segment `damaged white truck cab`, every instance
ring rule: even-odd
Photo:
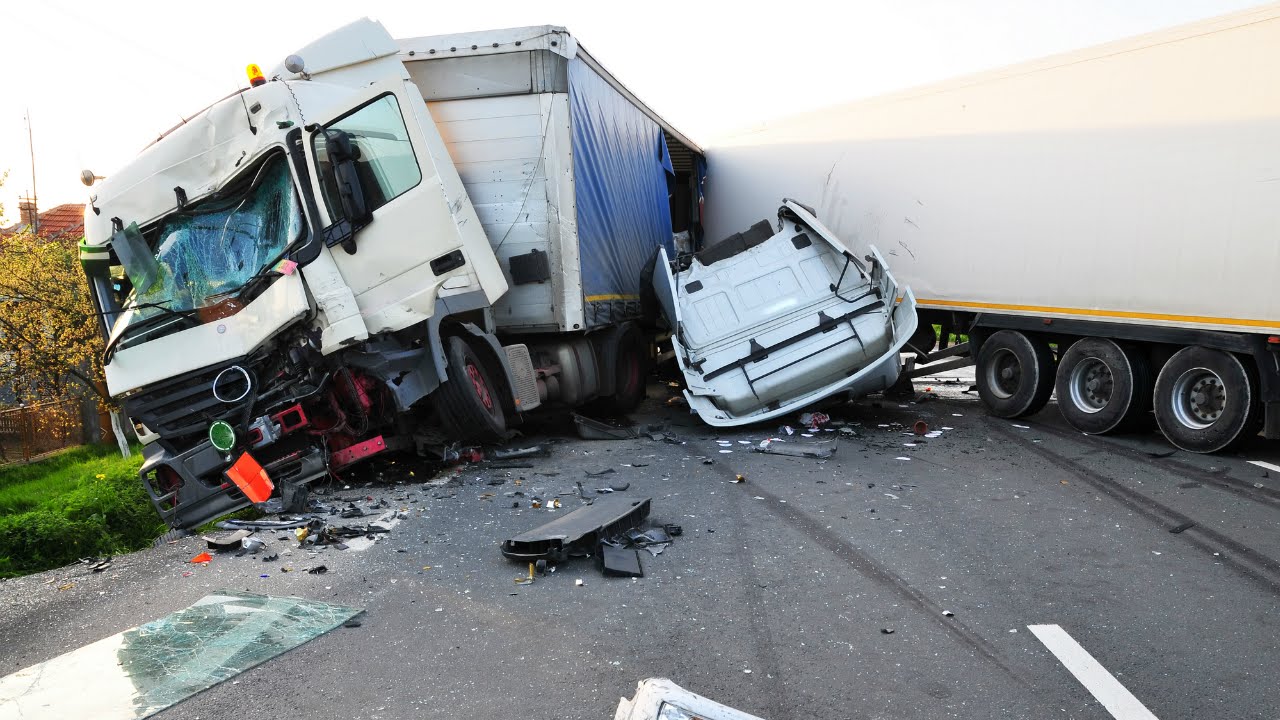
[[[456,441],[496,441],[534,407],[596,405],[625,413],[642,400],[657,318],[642,276],[681,239],[699,234],[704,163],[701,150],[627,91],[564,30],[553,25],[394,41],[382,26],[366,18],[316,40],[269,73],[174,128],[99,185],[87,209],[82,258],[107,339],[106,378],[145,442],[142,479],[163,519],[174,528],[190,528],[278,492],[287,508],[296,506],[306,484],[382,452],[411,445],[442,451]],[[789,270],[806,274],[806,291],[787,301],[788,286],[776,285],[768,321],[804,323],[780,310],[789,301],[815,317],[846,318],[845,299],[874,287],[892,305],[892,282],[882,269],[840,259],[810,216],[789,219],[814,229],[814,247]],[[739,392],[726,408],[736,418],[757,420],[842,384],[813,373],[865,376],[871,365],[845,347],[776,372],[763,413]],[[863,352],[891,352],[893,344],[859,321],[814,332],[855,336]],[[809,274],[838,272],[830,293],[815,293]]]
[[[705,422],[717,426],[735,426],[781,417],[840,392],[859,396],[888,389],[898,380],[901,363],[898,355],[917,328],[914,296],[908,287],[900,290],[875,247],[861,260],[816,219],[811,208],[784,198],[775,230],[766,219],[715,245],[678,260],[673,271],[662,254],[664,273],[655,273],[656,292],[671,327],[674,355],[687,381],[686,400]]]

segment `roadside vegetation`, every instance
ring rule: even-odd
[[[142,458],[137,451],[123,459],[114,445],[91,445],[74,448],[37,462],[0,469],[0,577],[14,577],[66,565],[84,557],[114,555],[147,547],[165,530],[137,477]]]

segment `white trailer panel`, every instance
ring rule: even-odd
[[[884,249],[900,282],[915,289],[920,307],[1268,333],[1280,333],[1280,294],[1273,290],[1280,254],[1280,89],[1274,78],[1280,63],[1280,5],[1275,5],[889,96],[808,113],[741,134],[708,150],[707,236],[714,241],[751,224],[760,207],[785,194],[812,204],[834,233],[861,247],[873,244]]]

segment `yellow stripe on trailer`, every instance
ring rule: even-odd
[[[983,310],[993,310],[1031,314],[1052,314],[1152,321],[1266,328],[1280,328],[1280,320],[1269,320],[1247,319],[1122,311],[1101,309],[1066,308],[1049,306],[1023,305],[930,299],[920,298],[917,306],[934,306]]]
[[[620,300],[638,300],[640,299],[638,295],[625,294],[605,294],[601,295],[585,296],[585,301],[590,302]]]

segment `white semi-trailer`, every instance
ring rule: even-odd
[[[1275,4],[1195,24],[770,123],[708,148],[707,228],[711,240],[751,221],[762,203],[784,191],[815,206],[819,219],[853,245],[877,244],[918,298],[922,332],[912,343],[924,364],[946,357],[952,366],[976,361],[979,395],[995,415],[1015,418],[1040,411],[1056,387],[1058,408],[1072,425],[1085,433],[1109,433],[1140,425],[1153,414],[1165,436],[1178,447],[1203,453],[1221,450],[1259,433],[1280,438],[1280,296],[1274,275],[1280,265],[1280,83],[1280,6]],[[969,346],[936,350],[931,325],[970,336]]]
[[[546,26],[395,40],[379,24],[363,19],[312,42],[267,75],[250,66],[251,85],[185,120],[96,187],[87,211],[82,257],[106,337],[106,382],[138,427],[146,454],[141,476],[162,518],[175,528],[189,528],[278,492],[293,502],[305,484],[392,448],[497,440],[535,407],[595,405],[626,412],[642,399],[660,308],[686,301],[653,297],[651,277],[669,277],[656,263],[698,229],[704,168],[700,149],[645,106],[593,59],[564,28]],[[916,328],[911,303],[893,307],[898,288],[876,257],[856,259],[799,206],[783,208],[776,242],[744,246],[732,257],[686,256],[681,267],[707,267],[708,290],[688,297],[690,328],[668,315],[669,330],[687,339],[698,413],[715,425],[772,418],[836,392],[876,390],[897,379],[897,351]],[[702,317],[729,292],[750,286],[750,312]],[[844,340],[835,363],[823,352],[833,338]],[[717,382],[700,383],[700,373],[716,370]],[[759,209],[777,208],[781,194]]]

